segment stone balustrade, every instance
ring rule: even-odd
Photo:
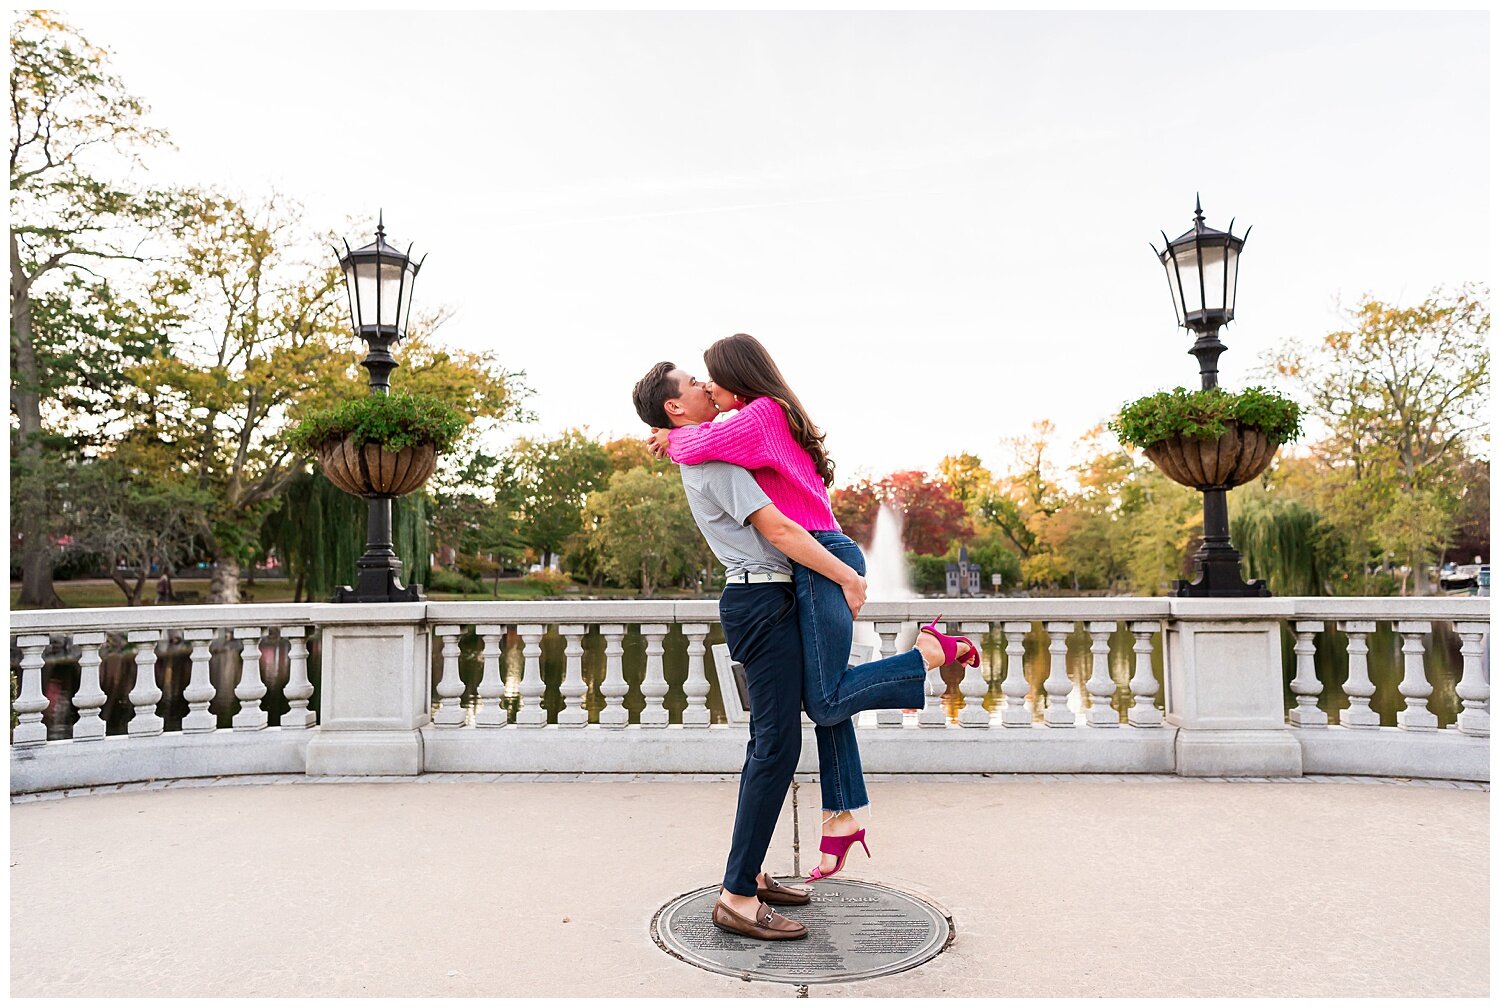
[[[351,776],[453,772],[733,772],[743,760],[745,724],[728,723],[733,674],[716,656],[717,604],[707,600],[182,606],[12,613],[12,791],[20,792],[170,777],[299,772]],[[871,712],[859,720],[864,767],[871,772],[1133,772],[1193,775],[1372,774],[1488,780],[1487,599],[1201,599],[1116,598],[923,600],[866,605],[859,630],[879,656],[909,646],[917,623],[943,610],[947,628],[981,644],[981,666],[932,671],[923,710]],[[800,770],[817,770],[809,725]],[[1371,645],[1385,663],[1375,676]]]

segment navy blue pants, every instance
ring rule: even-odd
[[[722,628],[731,654],[745,669],[751,711],[750,734],[740,781],[739,798],[723,885],[729,892],[752,897],[757,893],[756,876],[761,868],[800,755],[803,652],[795,588],[789,583],[730,585],[724,590],[719,606]]]

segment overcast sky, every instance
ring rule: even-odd
[[[701,350],[720,336],[747,331],[767,344],[818,424],[824,427],[841,478],[934,466],[943,455],[967,450],[1004,469],[1002,440],[1050,417],[1068,441],[1137,395],[1198,380],[1150,242],[1188,229],[1197,190],[1211,226],[1255,225],[1242,261],[1238,320],[1224,331],[1223,384],[1244,386],[1262,354],[1282,340],[1338,328],[1338,297],[1420,301],[1434,285],[1486,279],[1489,200],[1488,18],[1482,14],[819,14],[221,13],[90,11],[74,17],[179,147],[150,157],[161,179],[219,186],[251,196],[276,188],[301,200],[318,227],[383,210],[392,236],[430,253],[417,288],[419,303],[457,309],[442,336],[460,345],[495,349],[507,367],[527,372],[539,434],[584,424],[597,434],[644,434],[628,400],[631,386],[653,361],[669,358],[702,375]]]

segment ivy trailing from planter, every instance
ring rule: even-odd
[[[1126,444],[1144,449],[1173,438],[1212,440],[1220,438],[1235,424],[1261,431],[1273,445],[1283,444],[1300,435],[1301,407],[1295,402],[1262,387],[1252,387],[1237,393],[1218,388],[1192,391],[1179,387],[1169,392],[1161,392],[1127,403],[1107,426]]]
[[[288,433],[287,440],[296,450],[311,453],[326,445],[350,439],[357,443],[379,444],[392,453],[420,444],[430,444],[439,455],[456,446],[466,426],[464,416],[447,403],[434,397],[406,392],[397,392],[389,395],[369,395],[348,400],[333,408],[310,413]]]

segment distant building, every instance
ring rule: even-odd
[[[969,562],[966,546],[961,546],[957,563],[946,564],[946,595],[960,597],[965,596],[977,597],[980,593],[980,582],[981,574],[979,564]]]

